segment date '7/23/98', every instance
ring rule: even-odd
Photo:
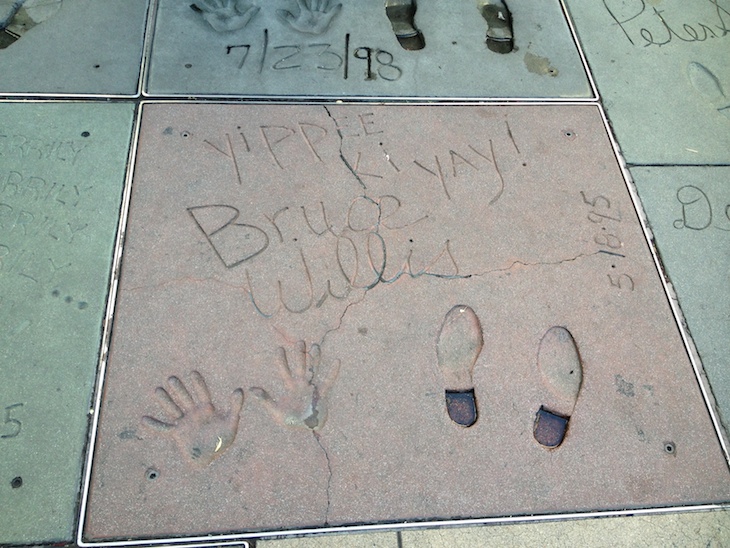
[[[346,34],[342,44],[338,45],[322,42],[275,45],[271,41],[269,30],[265,29],[262,34],[260,43],[231,44],[226,46],[225,54],[236,60],[236,65],[239,70],[252,69],[261,74],[265,71],[282,72],[294,70],[310,70],[328,72],[341,71],[343,79],[361,78],[367,81],[379,80],[396,81],[402,77],[404,71],[396,64],[394,55],[388,51],[377,47],[351,45],[350,34]]]

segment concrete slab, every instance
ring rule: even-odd
[[[289,529],[378,522],[661,506],[726,500],[730,490],[730,476],[597,106],[481,107],[277,106],[150,104],[145,109],[84,534],[89,540]],[[477,421],[461,420],[473,406]]]
[[[701,164],[730,162],[730,65],[727,61],[728,44],[730,40],[730,3],[726,0],[701,0],[689,3],[682,0],[659,0],[628,2],[617,0],[590,2],[567,0],[567,4],[614,130],[628,163],[641,164]]]
[[[730,321],[728,313],[730,309],[730,257],[727,252],[730,242],[730,167],[657,168],[653,167],[631,169],[666,269],[673,285],[711,385],[726,428],[730,425]]]
[[[589,546],[598,548],[620,546],[632,546],[646,548],[661,546],[727,546],[730,539],[730,511],[719,511],[636,516],[573,521],[465,528],[454,528],[424,531],[402,531],[402,547],[436,548],[448,545],[454,548],[478,546],[489,547],[538,547]]]
[[[503,2],[472,2],[446,3],[423,0],[389,0],[388,13],[384,2],[272,0],[258,3],[243,1],[227,12],[221,0],[190,2],[163,0],[159,3],[147,91],[150,95],[351,97],[584,98],[593,96],[585,72],[559,1],[544,1],[539,9],[531,9],[519,2],[507,2],[507,8],[490,17],[488,10]],[[491,50],[486,41],[490,18],[501,24],[500,16],[512,21],[512,51],[506,54]]]
[[[88,419],[99,353],[101,325],[105,313],[111,261],[129,147],[134,109],[133,105],[78,103],[1,103],[0,112],[0,318],[0,542],[27,545],[38,542],[68,542],[73,540],[83,456],[87,437]]]
[[[102,2],[91,0],[26,0],[14,16],[12,6],[19,4],[13,0],[0,0],[0,28],[7,24],[6,30],[0,30],[0,94],[115,95],[133,96],[137,94],[148,5],[147,0],[109,0]]]
[[[386,533],[349,534],[319,535],[315,536],[289,539],[271,540],[263,540],[257,541],[257,545],[266,548],[385,548],[399,548],[397,533],[393,532]]]

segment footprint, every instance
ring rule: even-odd
[[[425,41],[423,35],[415,26],[414,18],[417,9],[416,0],[386,0],[385,5],[386,11],[386,15],[390,21],[394,33],[398,41],[403,48],[407,50],[422,50],[425,46]]]
[[[570,332],[564,327],[554,326],[547,331],[540,342],[537,361],[543,385],[548,388],[550,394],[548,405],[542,405],[536,414],[533,433],[537,442],[546,447],[551,448],[557,447],[563,442],[568,426],[569,420],[574,410],[582,383],[582,365],[576,345]]]
[[[698,91],[723,115],[730,118],[730,100],[726,95],[719,80],[714,73],[701,64],[696,62],[690,62],[687,69],[689,79],[694,88]]]
[[[443,376],[445,387],[445,401],[448,414],[455,423],[465,427],[471,427],[476,421],[478,416],[472,376],[474,366],[483,346],[482,329],[478,318],[470,307],[463,305],[456,305],[446,315],[437,339],[437,354],[438,364]]]
[[[488,26],[486,36],[486,44],[491,51],[504,54],[513,51],[513,33],[511,15],[509,10],[503,0],[477,0],[477,6],[482,16],[486,21]]]

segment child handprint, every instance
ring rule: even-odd
[[[238,388],[232,394],[230,400],[230,410],[225,412],[215,409],[207,386],[200,372],[194,371],[190,374],[192,395],[177,376],[168,377],[168,388],[157,387],[155,391],[159,403],[167,417],[165,422],[149,416],[142,417],[142,424],[173,438],[183,456],[194,465],[205,466],[221,455],[233,442],[236,436],[244,397],[242,389]]]
[[[225,32],[239,30],[245,27],[249,22],[258,12],[260,8],[254,6],[247,0],[197,0],[190,7],[195,11],[202,13],[203,18],[218,32]]]
[[[277,10],[277,14],[282,20],[290,25],[293,29],[303,33],[319,35],[325,32],[328,28],[332,20],[342,10],[342,4],[338,3],[330,8],[330,0],[297,0],[299,7],[299,13],[296,17],[292,12],[285,10]]]
[[[274,400],[265,389],[258,387],[250,388],[251,393],[262,403],[276,421],[286,426],[306,428],[317,431],[323,427],[327,416],[326,396],[337,376],[340,364],[339,360],[332,365],[326,379],[317,384],[314,379],[321,365],[321,350],[318,344],[313,344],[308,353],[304,341],[299,341],[292,355],[291,365],[284,348],[280,348],[280,357],[278,363],[279,373],[285,386],[286,393],[279,400]]]

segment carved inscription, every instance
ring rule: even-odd
[[[226,270],[242,269],[253,306],[267,318],[283,311],[300,314],[322,306],[327,299],[344,300],[354,290],[369,290],[380,284],[391,284],[404,277],[413,278],[429,276],[447,279],[470,277],[462,271],[452,240],[461,237],[461,229],[454,229],[435,240],[418,237],[437,229],[436,214],[452,217],[463,212],[464,200],[474,202],[473,192],[478,192],[478,202],[488,208],[497,204],[507,188],[499,153],[494,140],[487,137],[450,145],[444,144],[434,151],[417,151],[411,156],[393,153],[383,141],[385,132],[373,112],[365,111],[355,115],[333,117],[334,128],[309,120],[295,121],[287,125],[240,125],[222,136],[201,138],[202,151],[213,155],[229,165],[233,187],[247,194],[251,187],[267,192],[255,175],[262,159],[268,158],[271,168],[295,179],[303,162],[314,167],[334,162],[344,165],[351,176],[346,183],[353,197],[348,204],[334,205],[321,200],[294,202],[267,210],[258,208],[252,213],[237,203],[195,203],[185,210]],[[521,152],[508,124],[504,124],[509,152],[514,158]],[[418,187],[403,191],[395,181],[409,180]],[[423,191],[437,199],[424,204]],[[272,280],[269,271],[285,277]],[[354,145],[343,151],[344,142]]]
[[[676,199],[681,209],[681,217],[673,222],[674,228],[696,231],[702,231],[710,228],[730,233],[730,203],[723,203],[717,199],[714,207],[707,193],[695,185],[684,185],[677,190]]]
[[[93,187],[86,183],[62,183],[57,180],[22,170],[0,170],[0,274],[15,274],[35,282],[49,283],[55,280],[57,272],[70,265],[62,258],[51,253],[53,244],[69,245],[74,243],[80,233],[88,228],[89,223],[74,215],[80,203],[86,200]],[[42,152],[40,147],[24,150],[20,148],[12,149],[20,156],[35,161],[43,159],[74,163],[78,153],[83,147],[77,149],[73,159],[63,159],[57,155],[52,157]],[[34,245],[23,245],[24,240],[35,242],[42,238],[52,244],[41,249]]]
[[[14,158],[24,160],[50,160],[75,165],[79,155],[88,145],[80,141],[68,140],[54,140],[50,141],[26,136],[5,131],[0,128],[0,157]]]
[[[581,190],[580,194],[583,202],[591,208],[586,218],[598,229],[593,239],[599,248],[599,252],[612,257],[611,272],[606,275],[611,286],[621,290],[633,291],[635,287],[634,277],[622,271],[619,261],[627,256],[622,252],[624,244],[620,238],[619,234],[622,218],[620,208],[612,206],[612,202],[604,196],[600,195],[593,197],[588,197],[585,192]]]
[[[730,32],[730,3],[726,0],[701,0],[696,4],[706,7],[712,15],[699,20],[687,20],[687,3],[677,2],[675,10],[664,10],[647,0],[602,0],[605,9],[630,44],[643,47],[663,46],[673,43],[692,43],[727,37]]]
[[[0,440],[9,439],[19,436],[23,428],[21,420],[19,419],[21,411],[24,405],[23,403],[14,403],[4,407],[3,417],[3,421],[0,425]]]
[[[238,71],[250,70],[260,74],[271,71],[271,74],[280,72],[303,71],[321,75],[338,72],[343,79],[357,78],[367,81],[381,80],[396,81],[402,77],[403,71],[393,53],[384,49],[368,45],[351,44],[350,34],[346,34],[341,41],[285,42],[272,39],[271,32],[265,28],[259,40],[250,40],[245,43],[228,44],[225,48],[225,56],[233,60]]]

